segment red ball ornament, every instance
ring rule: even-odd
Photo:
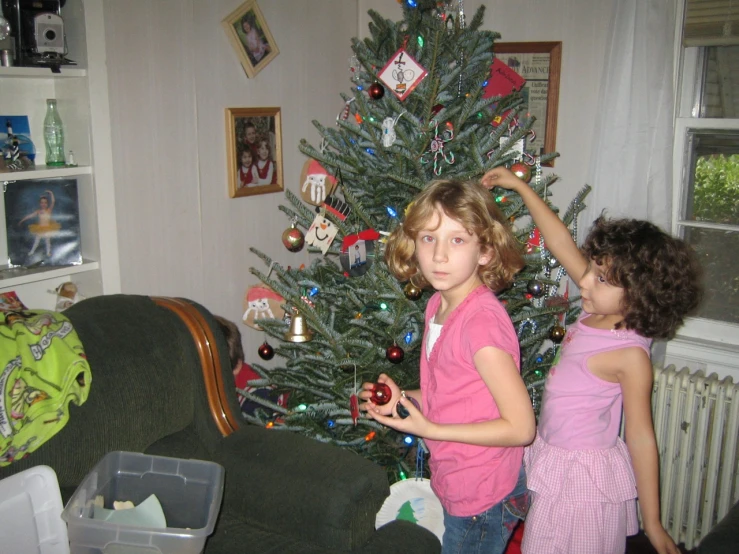
[[[530,182],[532,174],[530,166],[529,166],[521,162],[517,162],[511,165],[510,170],[519,178],[527,183]]]
[[[386,350],[386,358],[391,362],[395,364],[401,363],[404,358],[404,351],[396,343]]]
[[[372,391],[371,402],[377,405],[385,405],[391,400],[392,394],[391,390],[389,386],[383,383],[375,383]]]
[[[264,360],[271,360],[274,356],[274,350],[272,346],[265,341],[258,349],[258,355]]]
[[[384,87],[380,83],[374,82],[368,89],[368,93],[370,97],[376,100],[380,99],[384,96],[385,92]]]
[[[283,244],[289,251],[294,252],[302,250],[305,242],[305,238],[301,230],[293,225],[282,233],[282,240]]]

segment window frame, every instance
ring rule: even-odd
[[[683,47],[680,43],[679,48],[680,69],[678,73],[676,111],[673,150],[673,179],[672,232],[674,236],[681,237],[683,228],[735,229],[739,230],[739,226],[687,220],[682,218],[690,185],[690,144],[689,133],[693,130],[722,130],[739,131],[739,119],[727,118],[701,118],[701,97],[705,69],[704,65],[705,56],[702,47]],[[689,350],[693,356],[704,356],[707,361],[715,360],[738,367],[737,356],[739,352],[739,325],[727,322],[697,317],[687,318],[677,337],[667,345],[667,355],[673,354],[684,357]]]

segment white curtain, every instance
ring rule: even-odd
[[[594,188],[584,201],[588,206],[581,217],[582,239],[593,220],[605,209],[608,215],[650,220],[669,232],[670,227],[672,192],[672,160],[674,87],[673,70],[677,0],[617,0],[614,5],[600,86],[599,115],[595,125],[593,150],[587,182]]]

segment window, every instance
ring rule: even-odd
[[[687,0],[684,43],[681,49],[682,64],[680,68],[674,150],[674,164],[673,232],[695,246],[705,271],[706,297],[695,315],[679,333],[685,338],[739,345],[739,42],[732,34],[732,22],[738,31],[739,1],[736,8],[737,15],[726,16],[706,30],[704,38],[689,24],[698,20],[695,4],[706,4],[698,0]]]
[[[685,181],[677,228],[678,233],[696,249],[703,266],[707,286],[706,295],[696,315],[703,318],[739,324],[739,220],[739,129],[687,127],[682,136],[687,145],[683,168]]]

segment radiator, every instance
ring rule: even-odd
[[[684,543],[687,549],[692,549],[729,510],[739,499],[739,464],[738,447],[739,425],[739,384],[734,384],[730,376],[721,380],[714,373],[706,377],[702,371],[690,372],[688,367],[678,370],[672,365],[662,369],[655,369],[652,402],[654,424],[660,459],[660,487],[662,524],[675,541]]]

